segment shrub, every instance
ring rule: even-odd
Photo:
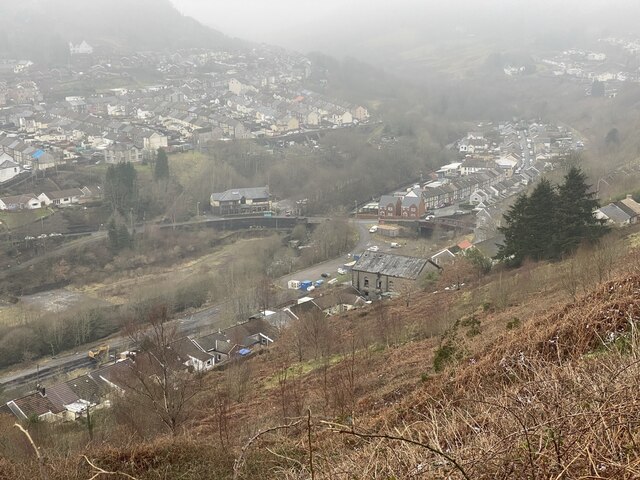
[[[516,317],[513,318],[513,319],[508,322],[506,326],[507,330],[512,330],[517,328],[520,327],[521,323],[520,319]]]
[[[453,362],[458,356],[458,351],[455,345],[448,341],[443,344],[436,350],[433,362],[433,367],[436,372],[441,372],[448,364]]]

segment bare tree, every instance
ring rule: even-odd
[[[128,370],[120,379],[125,391],[125,401],[138,406],[145,412],[155,418],[172,435],[178,434],[182,426],[191,418],[195,401],[203,389],[202,378],[197,372],[188,371],[175,352],[170,346],[176,338],[176,326],[168,323],[167,307],[163,305],[152,308],[148,316],[147,326],[132,332],[131,336],[142,348],[142,352],[138,354]]]

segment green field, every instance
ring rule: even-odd
[[[53,213],[50,208],[41,208],[43,209],[27,210],[16,212],[5,212],[7,211],[0,212],[0,229],[5,230],[12,230],[30,224],[47,217]]]

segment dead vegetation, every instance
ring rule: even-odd
[[[96,466],[109,472],[122,472],[139,479],[174,478],[236,478],[321,479],[458,478],[481,479],[508,478],[536,479],[589,478],[629,479],[640,477],[639,449],[640,361],[638,322],[640,315],[640,253],[633,248],[618,251],[598,274],[597,253],[579,256],[596,275],[584,275],[575,294],[562,288],[568,260],[561,264],[526,265],[514,272],[498,272],[472,287],[451,292],[413,296],[408,307],[403,299],[333,318],[326,325],[311,317],[293,325],[267,354],[207,376],[208,393],[182,435],[171,438],[161,436],[138,442],[126,424],[117,424],[106,412],[95,440],[87,444],[81,429],[65,433],[69,447],[62,453],[48,435],[55,435],[53,427],[36,425],[35,441],[46,453],[49,478],[86,479],[96,472],[81,457],[85,454]],[[9,452],[5,442],[1,450],[6,459],[0,462],[0,478],[38,478],[39,464],[27,447]]]

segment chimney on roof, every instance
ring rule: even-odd
[[[44,387],[39,384],[36,385],[36,390],[39,392],[42,397],[46,397],[46,391],[45,387]]]
[[[628,199],[633,199],[633,195],[631,194],[627,194],[626,197]]]

